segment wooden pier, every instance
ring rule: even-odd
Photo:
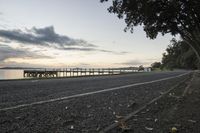
[[[32,77],[39,78],[60,77],[66,77],[83,76],[101,75],[110,75],[126,73],[130,73],[137,72],[139,71],[137,67],[130,67],[128,68],[86,68],[71,68],[53,69],[30,69],[24,70],[24,77]]]

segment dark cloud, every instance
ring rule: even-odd
[[[122,51],[122,52],[119,53],[121,54],[127,54],[131,52]]]
[[[94,48],[87,48],[73,47],[69,47],[60,49],[61,50],[76,51],[96,51],[96,49]]]
[[[90,47],[96,47],[95,45],[91,44],[84,40],[80,39],[74,39],[64,35],[60,35],[55,32],[53,26],[49,26],[49,27],[42,28],[38,28],[34,27],[31,29],[26,29],[26,31],[23,31],[19,29],[13,30],[0,30],[0,37],[21,43],[26,44],[31,44],[45,46],[57,48],[64,48],[69,46],[73,46]]]
[[[42,28],[38,28],[34,27],[30,29],[26,29],[23,31],[19,29],[11,30],[0,30],[0,41],[4,43],[10,43],[11,41],[18,42],[21,44],[26,45],[37,45],[42,46],[55,48],[60,50],[77,51],[93,51],[109,53],[116,54],[125,54],[128,52],[118,52],[107,50],[101,49],[97,46],[86,41],[82,39],[74,39],[67,36],[58,34],[54,31],[54,27],[53,26],[49,26],[49,27]]]
[[[94,51],[98,52],[111,53],[112,54],[123,55],[128,53],[130,52],[118,52],[107,50],[95,48],[89,48],[91,47],[87,48],[86,46],[86,48],[72,47],[69,47],[65,48],[60,49],[62,50],[75,51],[91,51],[96,52]]]
[[[121,53],[117,52],[106,50],[96,48],[92,48],[88,47],[89,48],[85,47],[87,48],[81,47],[66,47],[68,48],[63,48],[59,50],[73,51],[78,51],[91,52],[101,52],[115,54],[119,54]]]
[[[27,50],[23,50],[15,49],[7,45],[0,44],[0,61],[5,61],[6,59],[13,58],[13,57],[16,58],[51,58],[51,57],[40,54],[34,53]]]

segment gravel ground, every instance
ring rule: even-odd
[[[180,85],[163,97],[138,113],[126,122],[123,123],[123,127],[121,123],[115,128],[109,131],[109,133],[124,133],[122,132],[131,133],[172,133],[172,128],[177,130],[177,131],[173,133],[200,133],[200,79],[200,73],[195,75],[194,79],[191,82],[187,83],[187,82]],[[186,87],[190,88],[189,89],[185,96],[183,96]]]
[[[93,133],[98,132],[113,123],[117,120],[119,116],[124,116],[132,112],[142,106],[146,103],[154,98],[159,96],[170,88],[179,82],[190,77],[189,75],[177,78],[159,82],[127,88],[113,91],[75,98],[44,104],[31,106],[27,107],[4,111],[0,111],[0,130],[2,133],[7,132],[42,132],[40,133],[48,132],[71,133],[88,132]],[[139,79],[146,76],[143,75],[135,76],[135,78],[128,78],[130,79],[124,78],[126,83],[132,83],[129,80],[133,79],[139,82]],[[113,80],[102,83],[102,85],[107,87],[110,85],[104,85],[107,83],[117,83]],[[122,83],[123,81],[121,77],[116,78],[118,82]],[[163,75],[171,75],[177,75],[177,73],[166,73]],[[12,92],[11,96],[15,97],[14,92]],[[117,132],[121,132],[121,129],[116,129]],[[19,86],[19,81],[15,81]],[[48,82],[48,80],[41,82],[44,84],[43,82]],[[24,99],[22,98],[17,99],[17,104],[19,99]],[[103,81],[100,82],[106,81],[101,77]],[[20,94],[21,97],[24,93]],[[154,78],[151,74],[153,80],[156,76]],[[73,81],[75,79],[69,79]],[[157,79],[159,77],[157,74]],[[98,87],[94,89],[98,89]]]

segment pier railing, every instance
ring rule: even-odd
[[[132,67],[128,68],[58,68],[54,68],[36,69],[30,69],[24,70],[24,77],[34,77],[38,78],[45,77],[67,77],[80,76],[84,76],[101,75],[112,75],[116,74],[129,73],[137,72],[140,70],[136,67]]]

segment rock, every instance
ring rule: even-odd
[[[118,119],[122,119],[124,117],[122,116],[116,115],[117,120]]]
[[[154,129],[150,127],[146,127],[144,128],[150,131],[152,131]]]
[[[20,116],[16,117],[14,118],[16,119],[20,119],[22,117]]]
[[[135,101],[131,101],[130,104],[127,105],[128,109],[130,107],[132,107],[136,105],[136,102]]]
[[[120,121],[116,120],[113,122],[117,123]]]
[[[73,130],[74,128],[74,126],[72,125],[70,125],[70,129]]]

